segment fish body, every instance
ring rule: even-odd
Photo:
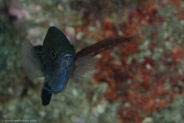
[[[63,91],[65,88],[70,77],[79,77],[94,68],[95,64],[93,59],[92,57],[103,51],[113,47],[119,43],[132,41],[134,39],[133,37],[127,38],[120,37],[116,38],[112,38],[106,39],[85,48],[76,53],[75,54],[75,50],[73,46],[66,37],[60,30],[55,27],[49,27],[48,31],[44,40],[43,45],[35,46],[33,47],[31,43],[28,41],[24,41],[21,48],[23,67],[27,75],[30,79],[33,79],[41,77],[45,77],[45,81],[43,86],[42,89],[41,95],[42,103],[43,105],[47,105],[49,104],[51,100],[52,94],[56,94]]]
[[[43,105],[47,105],[50,103],[51,97],[53,93],[56,94],[63,91],[66,86],[69,79],[72,73],[73,66],[74,62],[75,52],[73,45],[71,44],[70,43],[66,37],[60,30],[55,27],[49,27],[48,31],[44,40],[43,46],[38,46],[32,47],[30,43],[31,42],[25,42],[22,47],[22,53],[23,65],[28,76],[32,79],[44,76],[45,78],[45,82],[42,89],[42,95],[41,93],[42,103]],[[28,65],[32,65],[29,68]],[[32,73],[34,72],[38,74],[36,74]],[[24,49],[27,48],[26,50]],[[35,65],[35,70],[34,68]]]
[[[44,65],[46,82],[49,85],[42,88],[46,89],[49,92],[57,94],[58,93],[64,90],[65,87],[70,77],[72,72],[74,59],[75,55],[75,51],[73,45],[71,44],[70,43],[66,37],[60,30],[55,27],[50,27],[44,40],[42,51],[42,60]]]

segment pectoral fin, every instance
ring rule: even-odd
[[[84,75],[89,72],[93,70],[95,67],[95,62],[93,58],[94,57],[89,56],[85,56],[80,58],[79,58],[75,61],[74,66],[73,72],[72,75],[73,78],[82,78],[83,76]]]
[[[43,65],[39,57],[36,53],[32,45],[29,41],[23,41],[21,47],[21,54],[23,67],[25,71],[25,72],[30,79],[34,79],[36,78],[43,77],[44,75],[43,69]]]

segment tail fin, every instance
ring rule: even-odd
[[[82,76],[89,72],[95,68],[95,63],[94,59],[90,56],[84,56],[86,57],[82,57],[76,60],[74,64],[74,70],[73,68],[72,78],[78,78],[76,79],[81,78],[84,77]]]

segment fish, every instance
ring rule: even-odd
[[[43,86],[41,90],[41,95],[42,105],[45,106],[49,105],[53,94],[57,94],[61,92],[65,89],[68,82],[70,78],[78,78],[95,68],[95,62],[93,57],[98,54],[108,49],[110,49],[120,43],[125,42],[130,42],[136,40],[138,40],[138,36],[128,37],[129,38],[122,37],[108,38],[100,41],[92,45],[82,49],[80,51],[76,52],[74,47],[67,38],[63,32],[56,27],[55,26],[51,26],[48,30],[43,42],[43,45],[40,45],[34,46],[27,40],[23,41],[21,47],[21,52],[22,64],[25,72],[29,79],[33,80],[42,77],[46,78],[45,79]]]

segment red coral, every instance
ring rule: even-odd
[[[143,62],[140,63],[134,59],[129,63],[129,58],[134,54],[139,53],[139,44],[136,42],[122,44],[116,47],[112,56],[111,51],[106,51],[102,53],[97,63],[97,68],[99,72],[94,76],[97,84],[102,82],[106,82],[109,86],[109,88],[105,95],[106,99],[110,102],[118,100],[118,101],[122,102],[119,111],[123,123],[127,123],[131,122],[140,123],[145,116],[153,112],[156,112],[165,107],[171,103],[175,100],[175,96],[179,95],[182,91],[182,87],[178,84],[178,80],[184,81],[184,77],[179,73],[176,64],[180,64],[184,58],[184,47],[180,46],[173,46],[171,52],[167,52],[163,54],[163,58],[157,59],[156,60],[152,58],[152,55],[145,57]],[[177,10],[180,18],[184,18],[180,12],[183,11],[180,6],[181,6],[181,0],[160,0],[160,6],[155,2],[151,2],[149,1],[140,3],[141,7],[134,11],[127,13],[127,22],[123,23],[121,29],[122,27],[123,36],[127,37],[135,35],[142,31],[143,28],[151,26],[155,28],[155,32],[151,33],[151,38],[157,39],[158,35],[157,31],[159,26],[165,21],[158,13],[158,9],[165,3],[169,3],[175,5],[173,6],[178,6]],[[117,30],[115,25],[112,19],[108,18],[103,21],[100,21],[103,28],[103,36],[107,37],[112,36],[117,36]],[[157,44],[154,42],[149,42],[149,49],[152,54],[153,53]],[[163,71],[159,69],[164,66],[167,70]],[[88,36],[93,36],[97,38],[99,36],[94,36],[87,32]],[[119,59],[115,59],[114,55],[119,55]],[[130,105],[127,107],[123,106],[127,103]],[[169,42],[169,37],[165,40]],[[167,60],[172,58],[172,61]],[[170,85],[173,88],[169,88]]]

